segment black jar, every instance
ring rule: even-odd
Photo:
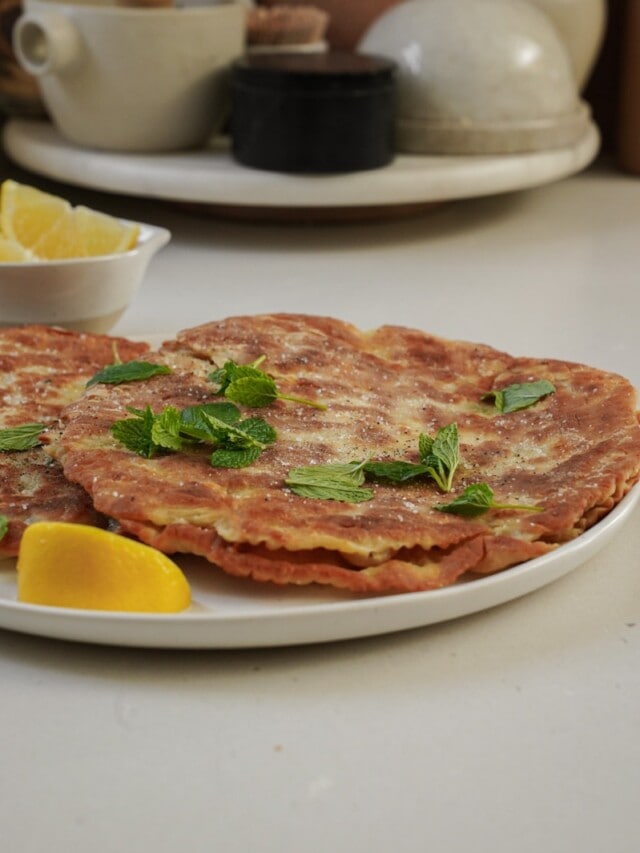
[[[245,56],[234,63],[232,70],[232,104],[231,131],[233,156],[240,164],[261,169],[291,173],[338,173],[374,169],[387,165],[394,157],[395,82],[395,64],[386,58],[354,53],[327,52],[314,54],[292,53]]]

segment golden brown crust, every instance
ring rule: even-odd
[[[28,423],[56,424],[61,409],[82,394],[86,381],[100,368],[114,360],[114,344],[123,360],[130,359],[146,350],[148,346],[102,335],[85,334],[42,326],[25,326],[0,329],[0,429]],[[0,513],[9,519],[9,530],[0,543],[0,557],[16,555],[25,525],[36,520],[59,520],[104,525],[107,520],[93,508],[90,498],[83,489],[67,481],[60,466],[40,447],[24,452],[0,453]]]
[[[616,504],[640,475],[640,441],[634,388],[621,377],[578,364],[515,358],[482,345],[443,340],[415,330],[386,326],[368,333],[331,318],[288,315],[231,318],[186,331],[149,357],[171,365],[173,374],[121,387],[95,387],[67,411],[65,429],[54,451],[69,478],[91,491],[97,510],[117,519],[125,530],[166,551],[183,551],[203,555],[230,573],[283,583],[327,583],[365,593],[438,588],[468,573],[491,573],[544,553],[579,534]],[[142,458],[117,443],[110,434],[111,423],[126,415],[126,406],[161,408],[216,401],[208,374],[227,359],[246,364],[262,355],[281,392],[324,401],[326,412],[281,401],[259,412],[278,430],[278,439],[251,467],[235,471],[211,468],[206,451]],[[432,483],[413,482],[400,486],[374,484],[375,499],[358,505],[302,498],[285,488],[286,473],[295,466],[369,458],[418,460],[418,433],[435,434],[439,428],[455,421],[459,428],[462,459],[451,494],[444,497]],[[433,510],[478,480],[490,484],[499,502],[542,505],[543,512],[492,511],[472,521]],[[545,377],[555,383],[557,391],[530,408],[504,416],[480,399],[486,391]]]

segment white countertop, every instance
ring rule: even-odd
[[[0,739],[0,839],[6,853],[225,851],[368,853],[458,853],[635,853],[640,847],[640,529],[637,513],[618,537],[595,558],[549,586],[503,606],[436,626],[364,640],[296,648],[235,651],[148,651],[85,646],[0,631],[1,732]],[[138,299],[113,331],[123,334],[164,333],[229,314],[281,310],[331,314],[367,327],[389,322],[419,326],[442,336],[482,341],[517,354],[573,359],[624,374],[640,386],[640,182],[600,166],[565,181],[512,195],[451,203],[418,218],[368,224],[303,227],[239,224],[196,215],[166,204],[86,192],[39,181],[78,202],[171,228],[173,240],[152,262]],[[34,176],[13,169],[15,177],[33,182]]]

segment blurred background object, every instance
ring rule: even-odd
[[[556,27],[566,45],[573,64],[578,90],[582,91],[590,76],[601,49],[605,32],[607,13],[607,0],[528,0],[548,14]]]
[[[357,48],[366,53],[390,56],[398,65],[398,101],[396,125],[396,144],[399,151],[423,154],[506,154],[566,148],[576,143],[588,130],[589,108],[579,99],[574,60],[560,32],[549,15],[528,0],[407,0],[388,9],[369,27]],[[589,64],[595,49],[593,45],[589,55]]]
[[[13,28],[13,44],[18,62],[38,79],[41,95],[54,124],[65,138],[78,145],[104,150],[163,151],[202,147],[213,133],[218,133],[226,120],[230,106],[228,70],[231,62],[244,52],[246,10],[242,4],[233,2],[186,8],[136,8],[97,3],[55,3],[48,0],[23,0],[24,9]]]
[[[623,170],[635,174],[640,174],[640,2],[636,0],[629,0],[625,8],[619,32],[620,42],[618,54],[620,73],[615,119],[615,146],[617,163]]]
[[[607,0],[528,0],[544,10],[552,19],[566,43],[573,60],[579,87],[585,83],[593,66],[601,43],[606,15]],[[339,49],[354,49],[369,27],[385,12],[405,0],[314,0],[314,5],[326,11],[330,17],[328,39],[332,47]],[[258,4],[266,6],[283,5],[299,5],[311,0],[258,0]]]
[[[258,5],[270,7],[284,5],[301,5],[309,2],[329,14],[329,22],[327,37],[331,47],[341,50],[353,50],[363,34],[371,23],[385,11],[403,0],[258,0]]]
[[[0,111],[6,115],[12,115],[26,117],[40,117],[45,115],[45,111],[35,79],[19,65],[12,47],[12,36],[14,25],[23,10],[21,0],[0,0]]]
[[[324,51],[329,47],[326,39],[329,17],[325,11],[313,5],[291,5],[280,4],[269,7],[262,6],[250,8],[247,13],[246,39],[249,52],[259,52]]]
[[[602,136],[602,151],[623,169],[631,173],[637,172],[635,148],[638,131],[634,121],[639,111],[640,98],[637,65],[640,54],[640,36],[637,23],[639,0],[529,0],[549,14],[565,40],[574,62],[576,77],[584,98],[589,104]],[[13,27],[21,11],[21,0],[0,0],[0,124],[8,117],[47,117],[35,79],[18,65],[11,43]],[[353,49],[372,22],[390,8],[407,0],[255,0],[257,5],[302,5],[310,2],[330,15],[327,38],[331,47]],[[153,4],[171,0],[151,0]],[[204,3],[212,0],[196,0]]]

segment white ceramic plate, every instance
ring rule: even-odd
[[[13,561],[0,562],[0,627],[40,636],[110,645],[167,648],[244,648],[307,644],[378,635],[424,626],[474,613],[509,601],[533,591],[566,574],[593,556],[608,543],[630,517],[640,498],[640,488],[638,484],[607,517],[575,540],[546,555],[495,575],[436,591],[364,598],[318,588],[289,589],[232,578],[201,560],[187,559],[182,563],[191,583],[194,602],[190,609],[175,615],[132,614],[62,609],[23,604],[16,601],[16,575]]]
[[[494,156],[397,156],[392,164],[382,169],[339,175],[307,176],[282,174],[246,168],[234,162],[223,141],[205,150],[167,154],[123,154],[83,149],[66,142],[48,121],[14,119],[6,123],[3,132],[4,149],[9,157],[24,168],[52,179],[72,184],[116,193],[225,208],[227,213],[248,208],[265,211],[295,209],[328,210],[377,209],[430,204],[529,188],[566,177],[583,169],[593,160],[599,148],[599,133],[592,122],[584,137],[571,147],[532,153]]]

